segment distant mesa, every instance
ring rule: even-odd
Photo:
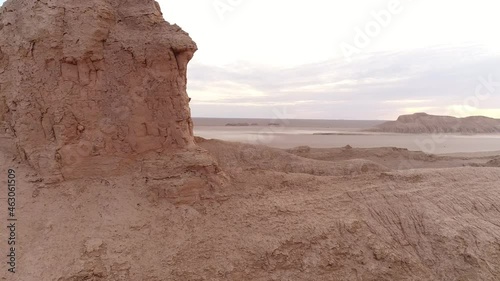
[[[254,126],[258,126],[260,124],[254,123],[250,123],[252,124],[246,123],[228,123],[224,126],[240,127]]]
[[[259,124],[257,123],[228,123],[224,126],[242,127],[255,126],[259,126]],[[277,123],[268,123],[268,126],[281,126],[281,124]]]
[[[500,119],[496,119],[482,116],[474,116],[462,118],[458,118],[450,116],[438,116],[425,113],[415,113],[417,114],[405,115],[400,116],[396,121],[389,121],[370,129],[366,130],[372,132],[402,133],[409,134],[449,133],[466,134],[483,134],[500,133]]]
[[[313,133],[313,135],[324,136],[351,136],[360,135],[364,135],[367,133],[361,133],[341,132],[321,132],[317,133]]]
[[[228,123],[224,126],[242,127],[245,126],[250,126],[250,124],[246,123]]]

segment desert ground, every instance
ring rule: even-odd
[[[1,171],[12,168],[18,173],[19,229],[19,272],[13,280],[52,280],[63,281],[88,280],[404,280],[498,280],[500,276],[500,157],[497,153],[451,156],[430,155],[399,148],[359,148],[353,147],[317,149],[303,146],[292,149],[280,149],[219,140],[209,140],[198,137],[195,141],[215,158],[225,179],[211,194],[192,202],[180,202],[159,191],[158,187],[169,183],[169,179],[149,177],[138,172],[125,176],[106,178],[95,177],[48,185],[28,166],[16,157],[13,139],[1,138]],[[0,238],[5,241],[7,235],[3,231]]]
[[[192,97],[187,92],[188,63],[199,47],[178,25],[165,21],[160,4],[152,0],[130,1],[103,0],[81,1],[53,1],[7,0],[0,8],[0,219],[0,281],[319,281],[448,280],[453,281],[500,280],[500,153],[499,140],[500,121],[482,118],[457,119],[420,114],[400,117],[397,121],[345,121],[335,124],[327,119],[309,126],[305,120],[277,120],[202,124],[191,118]],[[425,151],[416,144],[418,140],[431,147]],[[453,135],[428,134],[433,130]]]

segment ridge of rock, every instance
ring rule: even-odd
[[[158,3],[152,0],[102,0],[80,1],[48,0],[37,1],[19,0],[7,0],[0,11],[0,120],[5,132],[15,139],[20,155],[41,174],[56,181],[86,176],[123,173],[134,164],[153,157],[198,151],[195,158],[206,158],[200,162],[211,162],[210,157],[195,144],[188,96],[186,92],[186,75],[187,65],[197,48],[195,43],[178,25],[172,25],[164,20]],[[192,166],[192,160],[179,160],[187,163]]]
[[[500,119],[496,119],[482,116],[473,116],[460,118],[449,116],[444,116],[430,115],[426,113],[415,113],[415,114],[399,116],[397,120],[386,122],[374,128],[367,130],[370,131],[380,132],[403,133],[417,134],[428,133],[455,133],[466,134],[489,133],[500,133]]]

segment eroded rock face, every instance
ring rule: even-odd
[[[398,116],[400,117],[395,121],[386,122],[374,128],[367,130],[368,131],[398,133],[423,134],[444,133],[467,134],[479,134],[500,133],[500,119],[496,119],[482,116],[474,116],[462,118],[458,118],[450,116],[441,116],[431,115],[424,113],[418,113],[414,114]]]
[[[164,20],[158,4],[152,0],[93,0],[83,1],[61,0],[8,0],[0,10],[0,120],[17,141],[19,152],[43,175],[70,178],[80,177],[83,166],[86,174],[125,165],[136,157],[152,152],[169,153],[195,149],[189,105],[189,99],[186,92],[186,67],[197,47],[190,37],[176,25],[171,25]]]

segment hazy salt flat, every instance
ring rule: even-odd
[[[359,128],[348,128],[344,126],[339,128],[315,127],[290,127],[284,126],[278,127],[262,126],[240,127],[214,126],[195,126],[195,135],[209,139],[217,139],[255,144],[260,144],[280,148],[291,148],[305,145],[316,148],[342,147],[348,145],[360,148],[387,147],[397,147],[437,154],[500,151],[500,134],[488,135],[426,135],[392,134],[361,132],[366,126]],[[336,135],[313,135],[318,133],[327,133]]]

